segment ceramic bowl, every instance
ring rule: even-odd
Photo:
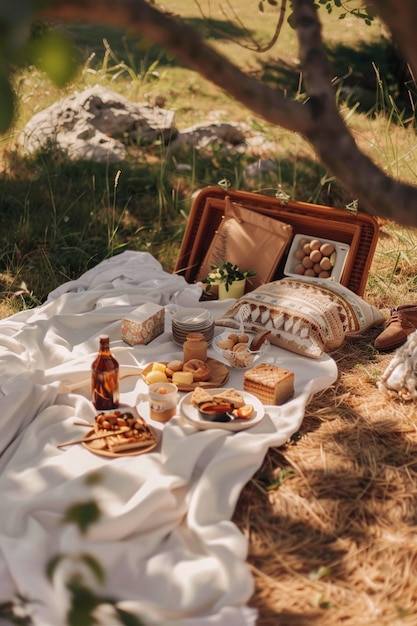
[[[209,421],[220,422],[229,422],[234,418],[230,415],[234,409],[234,404],[228,402],[211,400],[213,401],[204,401],[198,405],[198,411],[202,419]]]

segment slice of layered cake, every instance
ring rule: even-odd
[[[260,364],[245,371],[243,378],[243,390],[254,395],[265,405],[281,405],[294,396],[294,372],[285,369],[272,364]]]

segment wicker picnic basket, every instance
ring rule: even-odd
[[[246,215],[240,221],[249,221],[246,233],[258,258],[262,260],[262,269],[257,272],[257,283],[280,279],[288,275],[285,271],[288,252],[294,238],[301,234],[317,238],[323,238],[344,244],[348,250],[339,282],[361,297],[364,293],[379,234],[378,222],[374,217],[361,212],[290,200],[283,200],[278,195],[272,196],[223,188],[219,186],[209,186],[200,191],[193,202],[176,264],[175,272],[184,276],[188,283],[192,283],[201,280],[201,269],[207,262],[214,239],[218,234],[225,216],[228,203],[240,209],[240,215]],[[256,220],[276,220],[288,227],[288,236],[284,246],[281,236],[279,247],[281,253],[277,256],[277,247],[267,225],[262,229],[256,229]],[[234,250],[239,249],[233,260],[241,267],[250,264],[247,241],[242,240],[241,245],[234,245]],[[228,250],[223,250],[226,257]]]

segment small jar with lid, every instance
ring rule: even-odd
[[[186,340],[183,345],[183,357],[185,362],[193,359],[197,359],[206,362],[207,360],[207,353],[208,345],[206,340],[203,334],[197,332],[187,333]]]

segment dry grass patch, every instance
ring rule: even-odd
[[[371,344],[379,331],[374,330],[363,337],[347,343],[333,355],[339,366],[339,377],[335,384],[315,397],[309,406],[300,432],[283,448],[270,450],[261,468],[243,491],[235,515],[235,520],[249,539],[249,562],[255,576],[256,590],[251,603],[260,610],[259,626],[333,626],[341,624],[348,626],[390,626],[416,624],[417,582],[415,576],[417,561],[417,433],[414,406],[387,399],[376,387],[376,380],[393,356],[375,354]]]
[[[332,355],[340,370],[335,384],[315,396],[309,405],[300,431],[282,448],[269,450],[262,466],[242,492],[234,518],[249,540],[249,563],[255,577],[255,592],[251,603],[259,609],[258,626],[413,626],[417,623],[417,579],[415,575],[417,563],[417,410],[415,405],[390,399],[377,389],[376,382],[394,355],[376,353],[372,343],[382,328],[376,328],[355,339],[349,340]],[[381,222],[381,233],[371,270],[366,300],[387,313],[396,304],[415,303],[415,263],[413,259],[417,239],[415,230],[403,230],[387,222]]]

